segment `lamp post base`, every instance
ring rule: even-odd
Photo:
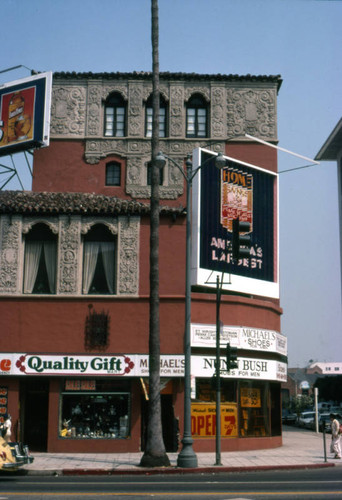
[[[192,438],[185,438],[182,440],[183,446],[183,447],[177,458],[177,466],[181,468],[197,468],[198,466],[198,462],[197,457],[192,447],[193,442]]]

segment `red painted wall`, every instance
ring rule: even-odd
[[[139,250],[139,297],[133,298],[80,296],[63,298],[56,296],[47,298],[34,296],[2,297],[0,303],[1,331],[0,352],[73,353],[85,354],[84,337],[85,321],[91,304],[96,311],[108,311],[111,320],[108,353],[148,353],[149,319],[149,218],[145,217],[141,220]],[[53,141],[49,147],[35,152],[33,178],[33,191],[60,191],[97,193],[124,198],[131,198],[125,192],[125,159],[113,155],[101,160],[97,165],[89,165],[84,160],[84,145],[82,141]],[[174,220],[169,216],[161,218],[159,237],[160,305],[161,353],[183,353],[185,273],[185,216],[179,216]],[[220,313],[221,319],[226,325],[241,325],[280,331],[281,310],[278,300],[250,298],[223,294]],[[53,451],[89,451],[89,441],[83,440],[67,442],[58,438],[58,411],[60,384],[58,379],[51,378],[49,400],[49,435],[48,450]],[[91,444],[94,451],[138,451],[141,433],[140,413],[141,387],[136,379],[132,384],[132,435],[129,440],[113,441],[100,440]],[[229,143],[226,147],[226,155],[275,172],[277,167],[277,150],[259,144]],[[216,324],[216,297],[214,293],[192,293],[192,323]],[[221,449],[253,449],[281,445],[281,437],[269,438],[223,440]],[[105,164],[112,160],[122,163],[122,187],[105,187]],[[173,380],[173,393],[176,417],[180,417],[181,437],[183,432],[183,380]],[[11,387],[9,407],[16,423],[19,417],[19,381],[12,377],[8,382]],[[214,440],[194,440],[195,451],[214,451]],[[176,200],[164,200],[160,202],[171,206],[186,205],[184,195]]]
[[[84,157],[84,145],[82,141],[57,141],[55,140],[51,142],[49,147],[34,151],[34,157],[32,191],[61,192],[84,192],[114,196],[125,199],[130,197],[126,195],[124,187],[105,186],[105,165],[111,161],[116,161],[122,164],[121,176],[122,186],[124,186],[126,177],[125,168],[125,160],[116,155],[112,155],[100,160],[99,164],[91,165],[85,162]]]
[[[226,147],[225,154],[235,159],[246,162],[273,172],[277,172],[277,150],[269,146],[252,142],[253,143],[239,142],[233,143],[227,142]]]

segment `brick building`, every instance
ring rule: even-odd
[[[149,275],[149,211],[151,143],[151,73],[54,73],[53,78],[50,145],[34,152],[32,192],[0,192],[0,314],[1,318],[0,363],[1,386],[4,395],[3,414],[11,413],[15,437],[24,439],[31,448],[59,452],[130,452],[143,450],[148,388]],[[273,174],[277,172],[276,150],[245,137],[246,133],[277,143],[277,94],[281,84],[280,76],[207,75],[160,73],[160,150],[184,168],[186,156],[199,146],[229,156]],[[286,340],[281,333],[279,296],[227,291],[222,294],[221,311],[224,338],[233,339],[239,349],[239,370],[222,376],[222,450],[266,448],[281,445],[281,382],[286,376]],[[178,426],[181,435],[183,427],[185,220],[186,196],[183,176],[172,160],[167,162],[160,176],[160,309],[162,412],[165,445],[168,451],[178,450]],[[214,392],[211,383],[214,369],[216,298],[214,289],[194,286],[192,290],[192,428],[195,451],[215,450]],[[277,190],[272,199],[272,279],[278,284],[278,241]]]

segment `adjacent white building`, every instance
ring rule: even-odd
[[[340,236],[340,244],[341,266],[341,285],[342,283],[342,118],[341,118],[325,142],[316,156],[314,160],[323,161],[337,161],[338,177],[338,196],[339,202]]]

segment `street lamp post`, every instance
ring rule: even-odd
[[[201,165],[193,171],[192,166],[192,162],[189,154],[186,161],[186,171],[173,159],[165,156],[160,152],[157,157],[159,168],[166,163],[166,158],[172,162],[181,172],[186,182],[186,264],[185,287],[185,323],[184,346],[184,359],[185,363],[184,370],[184,431],[182,441],[183,446],[178,456],[177,463],[178,467],[187,468],[195,468],[198,464],[197,457],[193,449],[193,441],[191,429],[191,337],[190,333],[191,327],[191,192],[193,179],[198,172],[205,164]],[[226,165],[222,153],[218,153],[214,164],[220,169]]]

